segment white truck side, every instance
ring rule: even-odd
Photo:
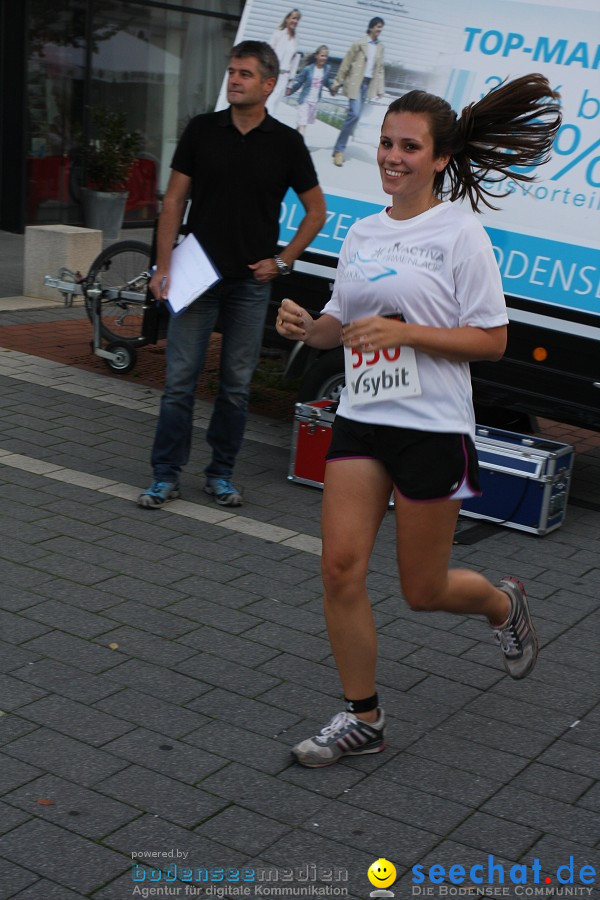
[[[503,279],[510,320],[508,349],[501,363],[478,363],[471,366],[478,421],[508,427],[520,417],[543,416],[600,431],[600,43],[600,7],[597,1],[521,0],[457,0],[453,4],[432,0],[303,0],[296,36],[299,72],[319,45],[327,44],[332,78],[350,46],[364,36],[370,19],[379,15],[385,23],[381,36],[385,53],[385,95],[366,103],[341,167],[333,165],[332,150],[348,104],[341,92],[334,97],[324,88],[318,104],[316,121],[303,132],[327,199],[328,213],[325,226],[289,277],[276,280],[272,309],[286,295],[317,312],[329,297],[339,249],[351,223],[386,205],[374,159],[384,111],[394,98],[416,87],[444,96],[457,112],[504,80],[531,72],[542,72],[561,95],[563,119],[550,162],[535,171],[536,179],[531,185],[510,179],[492,186],[500,210],[487,212],[481,217],[491,239]],[[342,351],[318,353],[298,344],[288,361],[287,374],[302,377],[299,400],[335,397],[343,382]],[[287,0],[247,0],[236,39],[269,40],[290,9]],[[291,191],[282,205],[280,239],[283,245],[291,238],[303,212],[298,200]],[[280,102],[273,114],[295,128],[298,98],[296,92]]]

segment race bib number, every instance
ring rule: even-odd
[[[350,405],[361,405],[395,399],[419,396],[421,392],[415,353],[412,347],[397,347],[365,352],[350,348],[344,348],[345,360],[345,375]]]

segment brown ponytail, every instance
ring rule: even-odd
[[[497,209],[487,198],[495,195],[484,187],[484,181],[501,182],[508,178],[528,182],[535,180],[535,174],[518,171],[513,167],[535,167],[548,161],[554,139],[561,123],[559,95],[551,89],[546,77],[540,74],[530,74],[499,85],[478,101],[466,106],[459,117],[445,100],[423,91],[412,91],[392,102],[386,114],[408,111],[428,115],[434,146],[434,156],[450,154],[451,158],[444,172],[438,174],[434,181],[434,194],[456,200],[468,198],[474,211],[479,211],[480,204]]]

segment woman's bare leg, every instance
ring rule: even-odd
[[[395,493],[395,507],[397,530],[397,552],[402,591],[410,607],[417,610],[437,610],[461,614],[480,614],[486,616],[492,625],[502,625],[510,615],[510,601],[506,593],[493,586],[485,577],[474,571],[448,568],[457,518],[460,508],[460,501],[451,500],[427,503],[410,501]]]
[[[327,465],[322,510],[324,609],[330,642],[345,696],[355,700],[371,697],[376,691],[375,682],[377,639],[366,583],[369,560],[380,525],[387,509],[392,487],[391,479],[379,462],[372,459],[331,460]],[[377,716],[377,710],[358,714],[359,718],[372,722]]]

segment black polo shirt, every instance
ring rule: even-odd
[[[248,264],[270,257],[277,251],[281,202],[290,186],[299,194],[315,187],[319,183],[311,158],[301,134],[267,114],[261,124],[243,136],[234,125],[229,109],[197,116],[190,121],[179,142],[173,157],[172,168],[192,178],[192,202],[189,226],[224,277],[246,277],[249,273]]]

